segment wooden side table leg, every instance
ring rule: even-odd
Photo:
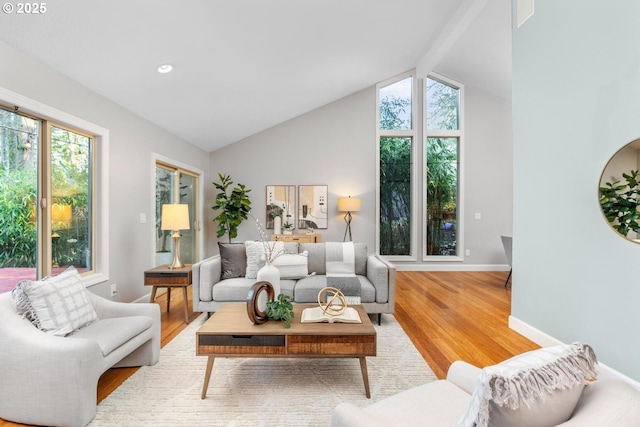
[[[167,313],[169,313],[170,307],[171,291],[171,287],[166,286],[167,292]]]
[[[201,397],[201,399],[205,399],[213,366],[214,361],[215,357],[213,356],[208,356],[208,359],[205,374],[204,382]]]
[[[364,357],[360,357],[360,362],[364,383],[366,395],[367,398],[371,398],[370,391],[368,375],[367,367],[366,362],[366,358]]]
[[[182,286],[183,292],[184,306],[185,322],[188,323],[189,323],[188,304],[188,299],[187,288],[185,285],[183,288]]]
[[[152,290],[150,300],[151,304],[152,303],[155,301],[156,291],[157,293],[157,288],[156,286],[152,286]]]

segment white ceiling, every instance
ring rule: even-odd
[[[66,0],[47,3],[47,12],[39,16],[0,15],[0,39],[33,56],[91,89],[206,151],[211,151],[353,93],[426,62],[430,69],[486,91],[508,102],[511,96],[511,0],[225,0]],[[173,63],[174,71],[165,75],[157,74],[156,67],[164,63]]]

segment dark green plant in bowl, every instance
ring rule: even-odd
[[[267,317],[276,320],[280,320],[285,322],[285,327],[290,328],[292,320],[294,316],[293,306],[291,297],[283,294],[279,294],[277,298],[273,301],[267,301]]]
[[[640,213],[637,208],[640,204],[640,194],[638,174],[638,170],[631,170],[629,174],[623,173],[622,175],[626,182],[621,184],[621,181],[607,182],[604,187],[599,187],[600,195],[600,203],[603,213],[610,224],[616,231],[625,236],[631,231],[640,232]]]

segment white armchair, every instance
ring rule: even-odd
[[[459,360],[451,365],[446,379],[425,384],[381,400],[364,408],[360,408],[348,402],[342,403],[335,407],[332,413],[331,427],[453,427],[469,407],[471,396],[477,384],[481,369]],[[600,427],[605,426],[628,427],[640,427],[640,391],[623,381],[610,379],[597,381],[586,386],[578,403],[569,420],[558,425],[564,427]]]
[[[160,342],[160,310],[156,304],[131,304],[114,302],[87,292],[90,301],[96,311],[99,320],[66,337],[53,336],[39,330],[28,320],[19,315],[12,305],[10,291],[0,295],[0,418],[19,423],[53,426],[85,426],[95,417],[97,401],[97,383],[102,373],[114,366],[135,366],[155,364],[159,360]]]

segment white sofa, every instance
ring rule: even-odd
[[[99,320],[66,337],[50,335],[38,329],[28,320],[18,314],[12,304],[11,292],[0,294],[0,418],[19,423],[52,426],[85,426],[95,417],[97,402],[97,384],[101,375],[111,367],[129,367],[154,364],[159,360],[160,344],[160,310],[157,304],[129,304],[110,301],[87,291],[87,295],[97,314]]]
[[[244,277],[222,278],[223,267],[220,255],[216,255],[195,264],[192,269],[193,279],[193,311],[214,313],[223,303],[246,303],[247,294],[256,280]],[[372,314],[393,313],[395,308],[395,266],[375,255],[367,253],[367,246],[362,243],[355,243],[355,272],[360,282],[362,305],[366,312]],[[317,303],[318,292],[328,284],[325,272],[325,243],[285,243],[284,247],[287,253],[302,253],[306,251],[308,255],[308,272],[314,275],[297,279],[280,279],[281,293],[292,297],[295,303]]]
[[[473,392],[477,384],[481,369],[458,360],[451,365],[446,379],[429,383],[404,391],[363,408],[358,407],[348,402],[342,403],[335,407],[332,413],[331,427],[453,427],[467,409]],[[558,425],[565,427],[640,427],[640,392],[627,383],[611,379],[597,381],[586,386],[578,403],[570,419]]]

